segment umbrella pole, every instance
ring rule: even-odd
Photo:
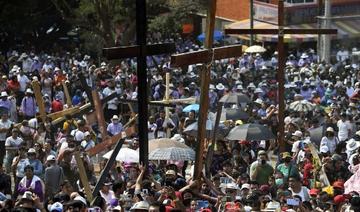
[[[205,168],[205,172],[207,177],[210,177],[210,169],[213,157],[214,151],[214,147],[216,142],[217,134],[218,129],[221,116],[223,104],[222,102],[218,102],[217,108],[216,119],[215,123],[211,140],[211,143],[208,148],[206,159]]]

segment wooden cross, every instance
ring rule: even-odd
[[[210,73],[211,65],[214,60],[233,57],[237,57],[242,55],[242,46],[238,45],[216,48],[212,48],[213,42],[213,37],[215,21],[216,4],[216,0],[210,0],[209,7],[207,15],[206,32],[206,36],[204,46],[206,50],[203,50],[175,55],[171,56],[171,66],[177,67],[194,64],[201,63],[207,63],[203,67],[203,69],[200,74],[201,84],[200,108],[198,126],[197,144],[195,166],[194,179],[200,179],[202,172],[203,162],[204,144],[204,140],[206,137],[206,124],[209,105],[209,96],[208,96],[210,80]]]
[[[140,160],[144,165],[148,165],[148,122],[147,124],[148,116],[147,72],[146,67],[146,56],[170,53],[175,51],[175,45],[172,43],[147,45],[146,40],[147,35],[146,0],[136,0],[136,35],[137,45],[124,47],[119,47],[105,48],[103,52],[107,59],[119,59],[133,57],[137,57],[137,65],[138,87],[138,103],[139,111],[138,109],[139,121],[139,127],[138,125],[139,133]],[[114,150],[113,154],[118,154]]]
[[[278,36],[278,43],[277,47],[278,51],[278,71],[277,75],[278,87],[279,104],[278,121],[279,122],[278,126],[278,140],[280,148],[280,152],[285,151],[285,147],[284,136],[285,138],[284,129],[284,122],[285,100],[284,96],[285,92],[284,86],[285,80],[284,69],[285,71],[286,60],[284,42],[284,35],[287,34],[336,34],[338,30],[334,29],[285,29],[284,24],[284,0],[278,0],[278,23],[279,29],[225,29],[225,34],[277,34]]]

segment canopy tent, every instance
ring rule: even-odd
[[[339,34],[330,36],[334,39],[342,39],[360,37],[360,28],[358,27],[360,24],[360,18],[353,18],[355,19],[336,20],[332,21],[330,28],[337,29]],[[288,43],[303,42],[310,42],[317,41],[318,35],[304,34],[306,35],[295,35],[297,34],[292,35],[286,34],[284,37],[284,42]],[[247,18],[246,20],[235,22],[226,26],[226,28],[231,29],[250,29],[250,22]],[[278,27],[277,25],[263,22],[259,21],[254,21],[254,29],[277,29]],[[294,28],[307,29],[315,29],[319,28],[318,23],[311,23],[309,24],[291,25],[284,28],[296,29]],[[277,35],[256,35],[256,40],[263,42],[277,42]],[[235,35],[242,39],[248,40],[250,39],[250,35]]]

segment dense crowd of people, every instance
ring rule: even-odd
[[[24,51],[19,49],[10,50],[0,55],[0,93],[0,207],[2,211],[173,211],[360,211],[360,147],[359,109],[360,91],[360,68],[357,48],[349,51],[342,47],[337,53],[335,63],[319,62],[315,50],[290,51],[287,58],[285,94],[287,106],[285,114],[285,151],[280,152],[278,143],[274,140],[240,140],[230,141],[225,138],[217,140],[208,173],[204,172],[201,179],[192,179],[193,161],[151,161],[148,167],[126,161],[117,162],[99,191],[90,203],[82,183],[73,152],[80,151],[90,186],[94,187],[97,181],[96,166],[104,167],[107,159],[101,159],[101,154],[90,156],[86,152],[102,141],[97,124],[91,123],[76,114],[66,115],[65,120],[55,124],[49,117],[43,122],[39,115],[39,109],[31,82],[39,81],[45,109],[48,114],[65,110],[70,107],[64,91],[63,81],[67,82],[72,106],[81,106],[90,101],[79,79],[79,73],[83,73],[89,87],[98,91],[101,99],[115,92],[119,95],[104,104],[104,116],[107,123],[107,134],[112,136],[125,131],[124,125],[136,112],[121,100],[136,100],[138,79],[136,72],[136,59],[126,59],[115,65],[104,62],[97,64],[94,59],[76,49],[72,52],[40,52],[33,50]],[[209,89],[210,111],[215,113],[220,97],[232,93],[242,93],[251,99],[251,104],[225,104],[224,108],[242,108],[249,116],[244,120],[222,120],[229,128],[246,123],[255,123],[267,126],[276,135],[278,131],[277,83],[276,78],[277,62],[277,52],[273,52],[269,58],[259,53],[253,54],[244,53],[241,57],[213,61],[211,72],[211,83]],[[171,73],[170,99],[182,99],[200,96],[199,75],[202,65],[194,65],[178,68],[171,68],[169,55],[147,57],[148,70],[149,94],[151,100],[162,100],[165,96],[165,73]],[[183,112],[184,104],[175,104],[167,118],[164,107],[149,106],[148,139],[164,138],[170,130],[170,137],[191,147],[196,147],[196,138],[183,130],[196,121],[199,115],[197,110]],[[196,51],[202,48],[189,39],[177,38],[167,40],[176,43],[177,53]],[[139,144],[138,137],[134,135],[127,139],[127,147],[136,150]],[[293,101],[311,105],[309,110],[296,110],[290,106]],[[315,139],[311,132],[321,128],[320,139]],[[311,150],[312,145],[316,148],[315,153]]]

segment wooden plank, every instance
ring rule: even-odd
[[[206,49],[188,53],[184,53],[171,56],[171,66],[174,67],[182,67],[182,66],[194,64],[199,63],[206,63],[211,62],[212,59],[217,60],[221,59],[234,57],[238,57],[242,56],[242,45],[232,45],[228,46],[215,48],[213,48],[213,50],[208,50]],[[214,52],[214,58],[210,57],[212,51]]]
[[[198,180],[202,177],[203,163],[204,146],[206,135],[206,124],[209,105],[209,97],[208,92],[209,94],[210,74],[211,66],[203,65],[203,69],[200,73],[200,90],[201,88],[200,103],[201,101],[199,112],[198,129],[197,140],[196,155],[193,179]],[[216,4],[217,0],[212,0],[209,4],[207,15],[206,28],[206,34],[204,46],[207,50],[212,48],[215,23]]]
[[[92,96],[91,89],[88,85],[85,77],[82,72],[79,72],[78,75],[78,77],[80,81],[82,88],[85,92],[92,106],[94,106],[94,104]]]
[[[325,171],[324,170],[321,160],[315,147],[312,143],[309,143],[308,146],[311,153],[315,162],[314,169],[318,168],[315,166],[321,167],[319,172],[320,178],[322,181],[324,185],[324,187],[329,186],[330,186],[330,181],[329,181]]]
[[[103,54],[108,60],[127,58],[136,57],[140,55],[141,53],[141,47],[138,45],[134,45],[132,46],[122,47],[118,47],[104,48],[103,50]],[[156,55],[168,53],[175,52],[176,50],[174,43],[166,43],[162,44],[151,44],[144,47],[144,51],[142,54],[149,56],[152,55]]]
[[[47,117],[52,118],[50,119],[55,120],[57,119],[65,116],[69,114],[72,115],[70,114],[75,114],[79,112],[80,112],[80,107],[78,106],[74,107],[72,107],[64,110],[53,113],[47,115]]]
[[[83,185],[87,200],[90,202],[92,202],[93,198],[92,192],[91,191],[89,182],[87,177],[85,168],[79,152],[75,152],[74,155],[77,165],[79,171],[78,172],[80,176],[80,178],[82,185]]]
[[[72,107],[72,99],[68,89],[68,86],[65,80],[63,80],[62,83],[62,85],[64,92],[66,100],[66,103],[68,108]]]
[[[158,103],[160,104],[164,104],[166,106],[168,104],[195,104],[196,102],[196,98],[190,97],[191,98],[177,99],[173,99],[157,101],[150,101],[150,105]]]
[[[106,128],[106,124],[104,116],[104,113],[100,99],[99,94],[97,90],[93,90],[91,93],[93,98],[95,111],[98,123],[98,127],[102,137],[102,139],[106,139],[108,135],[107,132]]]
[[[103,183],[106,179],[108,177],[108,173],[113,166],[116,161],[116,157],[121,148],[124,143],[124,139],[120,138],[116,141],[117,143],[114,149],[113,148],[113,152],[106,164],[103,170],[100,175],[98,182],[96,184],[92,194],[94,195],[92,196],[96,196],[103,185]]]
[[[96,145],[92,148],[88,150],[87,151],[87,152],[89,156],[93,156],[101,152],[114,145],[120,139],[131,136],[132,135],[135,133],[135,128],[133,127],[128,127],[125,131],[117,134],[111,137],[106,139],[100,143]]]
[[[46,119],[46,114],[45,107],[43,99],[43,96],[41,92],[40,82],[38,81],[32,81],[32,86],[36,101],[39,109],[39,113],[43,123],[45,123]]]

